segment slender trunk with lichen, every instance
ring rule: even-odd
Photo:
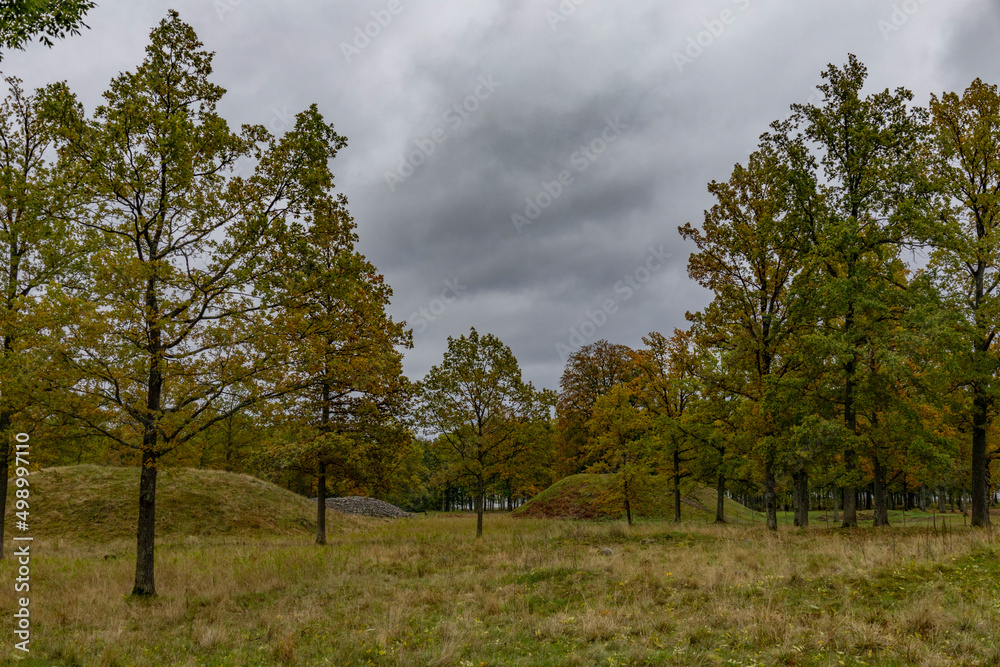
[[[146,597],[155,595],[154,573],[155,517],[155,501],[159,432],[159,420],[162,407],[163,374],[162,367],[162,333],[159,318],[160,307],[156,291],[156,277],[147,279],[145,299],[147,318],[147,352],[149,363],[147,382],[147,392],[142,449],[142,468],[140,477],[139,510],[137,534],[137,555],[135,579],[132,595]],[[150,254],[156,253],[153,247]]]
[[[989,505],[989,498],[988,469],[989,465],[987,435],[989,428],[988,412],[990,405],[989,397],[980,391],[974,395],[973,402],[972,460],[971,479],[971,514],[970,525],[974,527],[986,527],[990,526]]]

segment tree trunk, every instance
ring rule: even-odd
[[[765,474],[765,500],[766,520],[768,529],[775,531],[777,530],[777,519],[776,514],[777,510],[776,487],[776,481],[772,470],[769,467]]]
[[[162,335],[159,319],[159,306],[156,291],[156,277],[149,277],[146,283],[145,296],[147,332],[147,345],[144,351],[148,355],[149,367],[146,383],[147,393],[145,418],[142,448],[142,468],[140,478],[139,509],[137,535],[137,551],[135,581],[132,596],[155,596],[154,573],[155,524],[155,498],[159,433],[158,425],[162,404],[163,375],[162,370]]]
[[[794,525],[798,527],[807,527],[809,520],[808,516],[809,504],[808,473],[806,469],[802,469],[793,475],[794,487]]]
[[[886,493],[885,470],[877,456],[873,457],[874,497],[873,526],[878,527],[885,527],[889,526],[888,513],[888,505]]]
[[[155,422],[147,424],[143,438],[142,467],[140,478],[139,507],[137,535],[137,555],[135,580],[132,595],[139,596],[155,596],[154,571],[155,528],[155,498],[157,467],[157,448],[158,435]],[[147,408],[151,422],[159,411],[162,385],[159,356],[159,331],[155,330],[151,333],[156,351],[151,357],[147,401]]]
[[[717,479],[717,503],[715,523],[726,523],[724,512],[725,506],[724,506],[726,479],[723,472],[719,472]]]
[[[326,473],[325,462],[318,460],[317,465],[317,526],[316,545],[326,545],[326,528],[325,524],[326,512]],[[321,384],[321,403],[320,428],[323,433],[329,432],[331,419],[330,415],[331,409],[331,385],[325,378]],[[324,373],[329,374],[329,368],[324,367]]]
[[[627,493],[624,500],[625,513],[626,512],[627,524],[630,528],[633,524],[631,509],[629,498]]]
[[[832,523],[836,525],[839,521],[839,515],[841,495],[841,491],[839,487],[834,487],[832,492],[833,508],[833,519]]]
[[[155,596],[154,573],[155,514],[155,495],[157,471],[156,456],[152,448],[146,447],[143,451],[143,457],[140,481],[138,527],[137,534],[137,554],[135,580],[132,596]],[[144,437],[149,438],[150,433]],[[154,432],[152,438],[156,437]]]
[[[317,475],[318,479],[317,486],[317,522],[316,545],[326,545],[326,526],[325,522],[326,514],[326,477],[325,462],[318,462]]]
[[[991,524],[988,509],[988,476],[987,439],[989,399],[982,391],[977,389],[974,399],[973,410],[972,459],[971,482],[971,527],[987,527]]]
[[[4,554],[3,548],[5,536],[5,523],[8,489],[8,480],[10,473],[11,461],[14,449],[6,438],[0,445],[0,481],[0,560]],[[0,435],[6,436],[12,422],[10,411],[5,411],[0,414]]]
[[[481,539],[483,532],[483,519],[484,507],[485,485],[483,477],[479,477],[477,480],[477,487],[475,499],[475,508],[477,515],[477,528],[476,537]]]
[[[857,518],[856,514],[857,502],[857,489],[853,486],[844,488],[844,504],[843,511],[844,517],[842,527],[847,528],[857,527]]]
[[[857,363],[853,355],[848,361],[845,367],[845,375],[844,422],[846,428],[852,436],[857,435],[857,418],[855,400],[856,381],[854,377]],[[844,516],[842,527],[847,528],[857,527],[856,504],[856,490],[852,485],[845,489],[843,512]],[[856,466],[856,459],[853,440],[851,440],[844,452],[845,471],[848,477],[852,479]],[[854,331],[854,306],[853,302],[849,305],[845,322],[844,331],[849,335]]]
[[[674,507],[674,522],[681,522],[681,496],[679,487],[680,471],[680,458],[679,453],[675,450],[673,454],[673,485]]]

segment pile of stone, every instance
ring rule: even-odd
[[[414,515],[384,501],[372,498],[357,496],[326,498],[326,506],[330,509],[343,513],[380,518],[408,518]],[[311,498],[312,502],[316,502],[317,498]]]

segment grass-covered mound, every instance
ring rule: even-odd
[[[161,469],[157,476],[156,501],[156,532],[158,538],[179,535],[258,537],[307,534],[315,529],[315,504],[301,496],[251,476],[214,470],[186,469]],[[134,539],[138,517],[139,468],[83,465],[45,469],[30,475],[30,534],[40,537],[92,542],[104,542],[119,539]],[[15,487],[11,479],[8,496],[6,522],[8,534],[17,534],[14,522]],[[335,528],[336,518],[328,517],[328,528]]]
[[[611,486],[615,476],[594,474],[577,474],[562,479],[513,512],[513,516],[547,518],[606,519],[624,518],[624,511],[620,500],[615,499]],[[650,487],[644,498],[632,504],[633,518],[672,519],[674,515],[673,493],[669,478],[665,476],[652,476],[650,480]],[[715,521],[716,491],[702,486],[693,486],[682,492],[681,515],[682,520],[699,521]],[[726,520],[750,523],[760,522],[760,515],[726,497],[725,502]]]

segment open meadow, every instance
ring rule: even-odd
[[[716,526],[702,522],[640,521],[629,530],[621,521],[570,521],[487,515],[484,538],[476,540],[473,514],[434,514],[393,521],[330,514],[329,545],[313,546],[309,501],[248,477],[198,471],[171,471],[162,473],[163,527],[156,554],[158,596],[147,601],[130,598],[135,556],[126,507],[118,520],[104,526],[82,514],[119,479],[133,479],[134,469],[97,473],[89,466],[34,474],[34,488],[51,502],[39,506],[32,567],[32,649],[23,665],[853,665],[1000,665],[1000,545],[994,531],[963,528],[960,514],[949,531],[933,530],[930,522],[887,529],[783,528],[774,535],[760,526]],[[184,519],[181,501],[209,481],[224,491],[195,521]],[[8,556],[0,565],[0,604],[13,609],[15,565]],[[221,495],[282,508],[269,513],[224,506]],[[11,632],[0,633],[2,656],[12,656]],[[56,498],[59,487],[76,489],[73,502]],[[239,479],[257,492],[238,489]]]

